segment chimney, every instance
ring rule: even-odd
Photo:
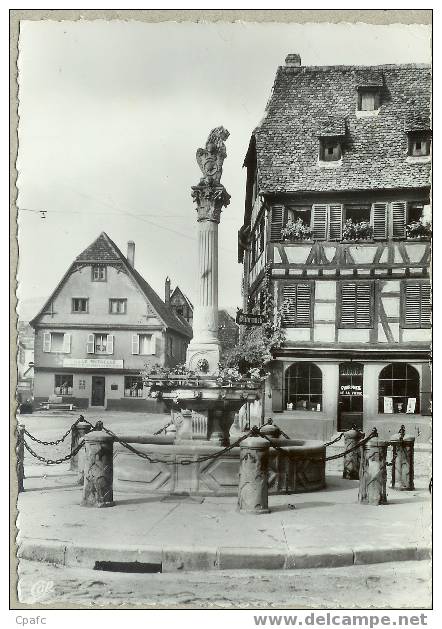
[[[134,267],[135,249],[135,245],[134,241],[130,240],[127,244],[127,260],[129,264],[133,269]]]
[[[171,282],[169,277],[166,277],[165,282],[165,303],[168,304],[170,303],[171,287]]]
[[[300,67],[301,65],[301,58],[299,54],[293,53],[295,54],[288,54],[285,60],[285,65],[288,67]]]

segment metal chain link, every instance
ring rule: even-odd
[[[56,460],[47,459],[39,455],[27,444],[25,440],[23,440],[24,446],[33,457],[49,465],[60,464],[67,461],[76,455],[84,445],[84,441],[81,441],[76,448],[64,457]]]
[[[343,431],[338,437],[331,441],[323,444],[326,448],[327,447],[337,442],[343,437],[345,433]]]
[[[328,461],[338,459],[355,450],[362,446],[372,438],[378,434],[373,430],[372,433],[360,441],[351,448],[341,453],[327,457],[317,457],[315,456],[313,460],[318,461]],[[294,453],[285,450],[281,447],[273,443],[272,440],[265,435],[260,433],[260,436],[266,439],[273,448],[289,457]]]
[[[152,434],[155,436],[160,435],[163,431],[166,432],[166,429],[175,423],[172,422],[174,421],[170,421],[170,422],[157,431]]]
[[[72,431],[75,426],[80,422],[85,422],[92,426],[92,424],[86,420],[81,415],[80,418],[74,422],[68,430],[62,437],[57,440],[53,441],[45,441],[41,440],[34,436],[25,429],[24,432],[31,440],[42,445],[57,445],[63,442]]]

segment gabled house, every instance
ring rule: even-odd
[[[430,229],[426,224],[430,214],[431,138],[430,104],[432,71],[428,65],[338,66],[302,67],[299,55],[291,54],[279,68],[263,120],[253,132],[245,160],[247,175],[244,223],[239,233],[239,260],[243,265],[243,311],[262,313],[276,322],[279,314],[286,340],[276,352],[266,394],[264,415],[279,413],[275,421],[292,436],[326,439],[337,430],[342,431],[354,424],[368,431],[375,425],[383,437],[397,431],[402,423],[413,434],[429,436],[431,375],[429,366],[431,333],[430,277]]]
[[[185,361],[187,345],[193,333],[185,320],[179,317],[161,299],[134,267],[135,245],[131,240],[128,244],[128,252],[126,258],[106,233],[102,232],[97,239],[75,259],[39,313],[31,322],[35,332],[35,376],[34,391],[35,405],[54,395],[81,408],[93,407],[107,409],[152,410],[158,413],[158,403],[144,398],[140,372],[146,363],[158,363],[169,366]]]
[[[165,301],[179,317],[184,318],[191,327],[193,323],[193,305],[185,294],[181,290],[179,286],[176,286],[172,292],[170,278],[166,276],[165,285]]]

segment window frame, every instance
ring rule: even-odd
[[[406,407],[403,412],[398,412],[394,410],[394,402],[395,398],[408,398],[413,397],[407,394],[405,395],[380,395],[380,384],[381,380],[394,382],[397,381],[405,381],[405,383],[412,382],[412,379],[407,377],[403,378],[381,378],[381,374],[389,367],[396,364],[406,365],[406,377],[408,368],[414,371],[417,378],[417,387],[416,404],[414,413],[410,413],[407,415],[417,415],[421,414],[421,377],[418,370],[410,363],[402,362],[403,361],[395,363],[389,363],[384,366],[379,373],[378,378],[378,414],[387,415],[399,415],[406,414]],[[393,413],[384,413],[384,405],[383,401],[385,397],[393,399]],[[382,399],[382,405],[381,402],[381,397]],[[407,384],[405,386],[407,389]]]
[[[106,282],[107,280],[107,265],[103,264],[95,264],[91,265],[91,281],[96,282]],[[102,278],[95,278],[94,275],[94,270],[96,269],[103,269],[104,271],[104,277]]]
[[[332,136],[328,137],[319,137],[319,161],[322,163],[337,163],[342,159],[343,155],[342,145],[342,141],[339,136]],[[329,146],[337,147],[338,151],[338,157],[331,159],[326,159],[325,156],[326,155],[325,150],[331,147]]]
[[[289,401],[290,388],[287,381],[290,379],[296,382],[298,380],[306,380],[305,374],[298,375],[300,367],[309,368],[308,379],[308,393],[306,392],[299,393],[297,389],[292,395],[297,397],[302,396],[307,397],[306,404],[320,404],[320,411],[317,411],[317,408],[293,408],[292,412],[323,412],[324,379],[322,370],[314,361],[295,361],[284,371],[284,400],[285,406]],[[321,393],[311,393],[311,379],[320,380],[321,384]],[[319,371],[321,377],[312,377],[311,372],[313,367]],[[296,375],[290,377],[289,372],[294,367],[296,367]],[[320,401],[314,403],[310,401],[311,397],[321,398]]]
[[[432,311],[431,300],[431,284],[428,280],[410,279],[401,280],[400,295],[400,328],[413,330],[426,329],[431,329],[432,327],[431,321],[427,324],[422,324],[422,308],[420,307],[419,319],[420,325],[418,326],[407,324],[406,319],[406,290],[408,286],[419,285],[420,295],[419,303],[422,304],[422,287],[424,286],[429,288],[430,294],[430,308]]]
[[[143,392],[144,386],[143,381],[141,376],[129,375],[124,375],[124,398],[129,398],[138,399],[143,397]],[[142,386],[138,386],[134,389],[132,384],[130,387],[126,387],[128,380],[137,381],[136,384]],[[137,395],[127,395],[126,390],[135,391],[137,392]],[[142,392],[140,396],[138,393],[138,391]]]
[[[85,314],[89,313],[89,298],[87,297],[72,297],[71,300],[71,313],[76,314]],[[76,302],[77,301],[84,301],[86,306],[85,310],[76,310],[74,307],[74,302]]]
[[[375,280],[359,280],[355,278],[353,279],[339,280],[338,284],[337,301],[337,325],[338,329],[373,329],[375,316],[374,317],[375,297]],[[352,324],[344,323],[342,320],[342,289],[344,285],[366,285],[370,286],[370,297],[369,316],[370,318],[369,325],[356,323]],[[355,318],[357,320],[357,307],[356,305]]]
[[[381,105],[380,100],[380,91],[379,87],[373,86],[362,86],[358,88],[357,111],[366,114],[378,111]],[[363,96],[369,94],[374,96],[374,109],[362,109],[362,102]]]
[[[73,395],[73,374],[63,374],[65,373],[60,374],[55,373],[54,376],[54,394],[60,396],[67,396],[72,397]],[[61,379],[70,378],[72,383],[70,387],[68,384],[68,389],[70,388],[71,392],[66,393],[58,392],[56,391],[57,387],[57,378]],[[62,389],[61,385],[57,388]]]
[[[122,315],[127,314],[127,298],[117,298],[113,297],[115,298],[109,298],[109,302],[108,304],[109,310],[109,314],[114,315]],[[112,304],[115,303],[121,304],[125,305],[123,311],[116,311],[116,312],[112,310]]]
[[[432,135],[430,131],[410,131],[408,134],[408,143],[407,156],[413,158],[426,158],[431,155]],[[425,143],[426,147],[426,153],[413,154],[413,145],[417,142]]]

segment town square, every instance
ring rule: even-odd
[[[17,61],[20,105],[17,194],[19,255],[16,414],[14,419],[16,522],[16,597],[20,604],[98,609],[125,607],[199,609],[432,609],[432,501],[431,240],[432,75],[429,25],[227,23],[22,20]],[[413,32],[413,47],[403,41]]]

